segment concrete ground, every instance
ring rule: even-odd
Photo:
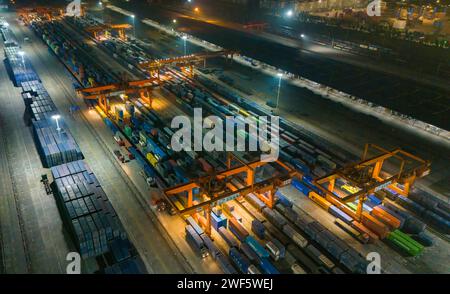
[[[3,259],[2,272],[7,273],[65,273],[66,254],[74,248],[65,230],[63,230],[57,207],[52,195],[47,195],[44,187],[40,180],[42,174],[49,174],[49,170],[43,168],[32,137],[31,128],[27,127],[23,118],[25,109],[25,105],[21,95],[21,88],[15,88],[7,73],[3,61],[0,66],[0,80],[2,92],[0,96],[0,103],[2,107],[0,114],[0,154],[1,158],[0,171],[0,214],[1,244]],[[0,47],[3,53],[3,41]]]

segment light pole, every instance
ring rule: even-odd
[[[25,69],[25,65],[24,58],[25,52],[23,51],[19,51],[18,53],[21,57],[22,64]]]
[[[133,31],[134,37],[136,40],[136,35],[135,20],[135,15],[133,15],[135,14],[131,15],[133,22]]]
[[[187,37],[188,36],[184,35],[182,37],[184,44],[184,55],[187,55],[187,51],[186,44]]]
[[[59,123],[58,120],[59,120],[61,116],[58,114],[57,115],[53,115],[52,118],[53,119],[56,121],[57,131],[59,131],[62,129],[59,127]]]
[[[278,107],[280,94],[281,82],[283,75],[282,73],[277,73],[277,75],[279,78],[278,84],[277,95],[276,106],[275,108],[277,111]]]
[[[99,5],[101,10],[101,14],[102,22],[104,22],[104,9],[102,1],[99,1]]]

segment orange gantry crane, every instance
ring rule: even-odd
[[[107,85],[84,88],[76,91],[85,99],[98,99],[98,104],[102,110],[107,114],[109,110],[109,106],[108,97],[117,96],[124,94],[126,95],[134,93],[139,93],[140,97],[147,103],[151,106],[150,89],[158,82],[156,78],[152,78],[148,79],[140,80]]]
[[[29,24],[30,22],[34,20],[38,17],[43,20],[49,21],[54,19],[55,17],[62,16],[64,13],[62,9],[58,8],[47,7],[37,6],[39,7],[34,7],[22,8],[18,9],[17,13],[19,17],[25,24]]]
[[[127,39],[125,31],[132,28],[132,25],[128,24],[102,24],[104,25],[99,25],[87,27],[86,31],[92,34],[94,34],[93,35],[95,39],[99,39],[99,37],[100,33],[104,33],[109,32],[113,30],[117,31],[118,35],[121,40],[126,41]]]
[[[211,208],[239,197],[254,193],[271,209],[274,205],[274,197],[276,190],[280,187],[290,184],[294,176],[297,176],[297,172],[293,169],[281,162],[277,161],[271,163],[258,160],[250,163],[245,163],[238,158],[233,153],[228,153],[227,162],[227,169],[223,171],[199,178],[188,183],[182,184],[176,186],[165,190],[164,193],[170,204],[175,208],[177,213],[182,215],[191,214],[195,214],[203,210],[205,213],[206,222],[205,229],[206,234],[211,234]],[[260,167],[268,164],[277,164],[284,172],[259,182],[255,182],[255,170]],[[174,196],[187,197],[187,206],[182,209],[177,207],[172,199]],[[238,187],[232,182],[240,181],[240,174],[245,173],[245,182],[242,186]],[[240,165],[236,167],[231,167],[232,158],[239,160]],[[195,195],[198,200],[194,204],[194,191],[199,189],[199,193]]]
[[[400,194],[407,197],[411,187],[416,179],[427,175],[430,171],[430,162],[414,155],[399,148],[388,150],[373,144],[366,144],[364,152],[361,161],[343,168],[323,177],[315,179],[313,182],[324,194],[326,199],[330,202],[343,210],[357,221],[361,221],[363,209],[363,205],[368,195],[376,192],[388,187]],[[358,199],[358,204],[356,212],[344,204],[355,200]],[[378,154],[372,157],[368,158],[370,151],[376,151]],[[345,187],[337,187],[337,180],[340,184],[345,183]]]
[[[160,69],[167,66],[171,66],[188,67],[191,78],[193,75],[193,69],[194,65],[201,63],[206,67],[206,59],[211,58],[219,57],[223,56],[228,60],[232,60],[234,55],[238,53],[236,51],[228,50],[222,50],[220,51],[213,51],[203,52],[187,55],[162,59],[153,60],[145,62],[139,63],[139,68],[143,69],[153,76],[155,75],[160,79]]]

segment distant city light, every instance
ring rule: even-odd
[[[303,34],[300,35],[301,38],[305,38],[305,35]]]
[[[199,8],[197,7],[195,7],[194,10],[195,12],[199,12]]]
[[[136,18],[135,17],[134,13],[133,15],[131,15],[132,18]]]
[[[172,20],[173,23],[177,23],[177,20],[175,19]]]
[[[293,11],[292,10],[288,10],[286,13],[287,18],[288,17],[291,17],[293,15]]]

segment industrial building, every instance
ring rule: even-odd
[[[291,73],[289,68],[276,67],[242,52],[237,47],[227,48],[213,43],[190,29],[191,15],[184,11],[154,18],[130,9],[130,4],[91,1],[75,10],[51,6],[15,6],[0,13],[1,50],[4,60],[0,69],[1,94],[0,135],[1,180],[0,219],[0,273],[70,273],[69,256],[79,256],[81,274],[346,274],[449,273],[450,249],[449,159],[448,88],[418,83],[410,93],[411,81],[384,76],[377,78],[378,83],[391,83],[399,89],[395,95],[364,80],[376,75],[328,61],[314,66],[306,63],[303,73]],[[297,1],[227,1],[237,5],[273,7],[273,2],[282,2],[303,9]],[[314,43],[325,50],[345,51],[333,45]],[[428,108],[424,109],[420,94],[429,95]],[[205,12],[193,5],[189,10],[194,16]],[[248,28],[234,28],[224,22],[222,29],[241,31]],[[348,49],[344,55],[367,57]],[[381,261],[373,267],[374,253]],[[331,81],[324,68],[335,75]],[[182,133],[181,126],[193,126]],[[408,98],[416,104],[406,105]]]

